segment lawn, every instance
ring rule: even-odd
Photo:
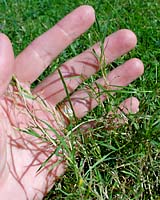
[[[144,75],[125,88],[113,96],[111,94],[109,100],[92,111],[86,117],[79,121],[77,125],[93,118],[100,122],[104,115],[116,106],[127,97],[134,96],[140,100],[140,109],[138,113],[128,115],[128,123],[120,127],[109,130],[104,129],[104,123],[99,123],[95,128],[88,130],[88,134],[84,134],[80,131],[76,134],[71,134],[71,144],[72,148],[68,149],[70,158],[66,174],[60,178],[49,193],[44,199],[69,199],[82,199],[86,200],[93,199],[118,199],[128,200],[132,199],[153,200],[160,200],[160,63],[160,0],[96,0],[98,1],[90,0],[63,1],[55,0],[0,0],[0,31],[8,35],[13,44],[15,55],[22,51],[33,39],[51,27],[68,13],[80,5],[85,4],[91,5],[95,8],[97,22],[84,34],[65,50],[61,54],[33,85],[33,87],[40,81],[53,71],[57,67],[66,60],[78,54],[102,38],[104,34],[108,35],[120,29],[125,28],[130,29],[137,35],[138,41],[136,48],[126,55],[115,61],[112,65],[106,66],[106,70],[114,68],[128,59],[136,57],[143,61],[145,69]],[[102,72],[101,71],[85,83],[88,85],[100,76]],[[71,126],[66,129],[72,132],[73,127]],[[75,147],[74,141],[78,141]]]

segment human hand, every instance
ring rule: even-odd
[[[2,97],[0,101],[0,137],[0,155],[1,159],[0,168],[0,197],[3,199],[34,199],[42,199],[45,194],[50,190],[57,178],[65,172],[65,163],[63,160],[50,171],[50,166],[61,159],[55,155],[52,158],[42,170],[38,174],[36,171],[54,150],[57,147],[33,136],[25,134],[21,131],[32,127],[38,134],[43,135],[43,131],[46,127],[43,121],[47,121],[57,131],[62,135],[62,130],[52,113],[59,113],[53,108],[66,97],[66,92],[58,71],[55,72],[47,78],[33,90],[31,95],[30,88],[30,84],[37,79],[37,78],[60,52],[64,49],[91,26],[95,19],[93,9],[88,6],[82,6],[72,12],[51,29],[35,40],[16,58],[15,63],[11,44],[7,37],[2,34],[0,36],[0,47],[1,51],[0,68],[1,83],[0,93]],[[100,55],[99,43],[95,46],[63,64],[60,69],[65,81],[69,93],[73,92],[82,81],[98,71],[100,67],[98,62],[92,52],[92,48]],[[117,89],[116,86],[125,86],[140,76],[143,72],[143,65],[141,61],[137,59],[131,59],[110,72],[106,78],[99,79],[97,83],[105,87],[106,79],[110,89]],[[107,64],[134,48],[136,44],[136,37],[130,30],[120,30],[107,37],[104,44],[105,48],[105,55],[107,59]],[[98,105],[96,99],[91,98],[86,89],[77,91],[71,95],[71,100],[76,117],[81,118],[89,111]],[[120,106],[126,112],[136,112],[138,109],[139,101],[135,98],[124,100]],[[13,74],[15,74],[21,85],[8,85]],[[26,91],[21,93],[20,92],[22,84]],[[101,100],[105,100],[106,96],[102,95]],[[47,108],[43,105],[48,103]],[[27,98],[26,95],[30,96],[31,98]],[[53,133],[48,132],[54,137]],[[16,86],[20,87],[17,90]],[[33,93],[34,97],[31,97]]]

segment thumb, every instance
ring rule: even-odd
[[[11,79],[13,72],[14,68],[14,56],[11,42],[10,41],[7,36],[1,33],[0,34],[0,98],[4,93]],[[5,127],[6,129],[6,121],[4,115],[4,114],[0,108],[0,183],[3,182],[7,174],[7,167],[6,165],[7,155],[6,142],[7,138]]]
[[[2,33],[0,33],[0,98],[5,91],[10,81],[13,74],[14,68],[14,55],[11,42],[10,41],[7,36]]]
[[[0,186],[2,181],[3,184],[3,180],[4,182],[6,175],[7,177],[7,167],[6,165],[7,161],[6,163],[7,159],[7,140],[6,129],[5,131],[6,127],[5,116],[1,111],[0,109]]]

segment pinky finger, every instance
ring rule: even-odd
[[[105,124],[105,128],[107,129],[111,129],[118,128],[128,123],[128,119],[127,115],[132,114],[136,114],[139,110],[139,103],[138,99],[134,97],[130,97],[123,101],[114,112],[109,112],[107,116],[103,118],[103,123]],[[95,121],[91,121],[93,122],[89,122],[82,125],[81,128],[82,132],[86,132],[87,130],[91,128],[95,128],[99,122]]]
[[[127,115],[132,114],[136,114],[139,110],[139,103],[138,99],[134,97],[129,97],[131,98],[128,98],[121,103],[118,108],[113,114],[113,112],[109,112],[108,116],[111,116],[111,120],[112,118],[114,125],[116,122],[117,126],[122,125],[128,122],[128,118]],[[114,120],[112,116],[117,116],[114,118]],[[115,114],[116,112],[116,115]]]

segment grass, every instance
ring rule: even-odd
[[[84,34],[62,53],[44,73],[39,78],[36,84],[50,73],[57,67],[66,60],[78,54],[101,38],[105,30],[108,35],[117,30],[122,28],[126,28],[130,29],[136,33],[138,40],[137,47],[128,54],[115,61],[112,65],[107,67],[110,69],[119,65],[129,58],[136,57],[142,59],[145,67],[145,71],[144,75],[129,86],[118,93],[114,97],[110,96],[109,100],[92,111],[84,118],[79,123],[94,119],[98,122],[96,127],[87,131],[87,134],[78,133],[73,135],[71,139],[72,148],[68,148],[68,152],[70,156],[69,165],[66,173],[55,185],[44,200],[59,199],[116,199],[128,200],[132,199],[155,200],[160,200],[160,80],[160,19],[159,0],[127,0],[100,0],[96,1],[90,0],[83,0],[71,1],[63,0],[64,7],[61,1],[55,0],[0,0],[0,30],[8,35],[11,39],[13,43],[14,49],[16,55],[36,37],[54,25],[60,19],[77,6],[84,4],[92,5],[95,9],[97,19],[99,26],[95,23],[92,28]],[[102,118],[104,116],[124,99],[130,96],[135,96],[141,101],[140,110],[136,115],[128,115],[129,120],[128,124],[117,129],[109,130],[105,130]],[[88,84],[97,78],[100,74],[93,77],[86,83]],[[78,141],[75,148],[74,141]],[[72,125],[67,130],[72,130]]]

